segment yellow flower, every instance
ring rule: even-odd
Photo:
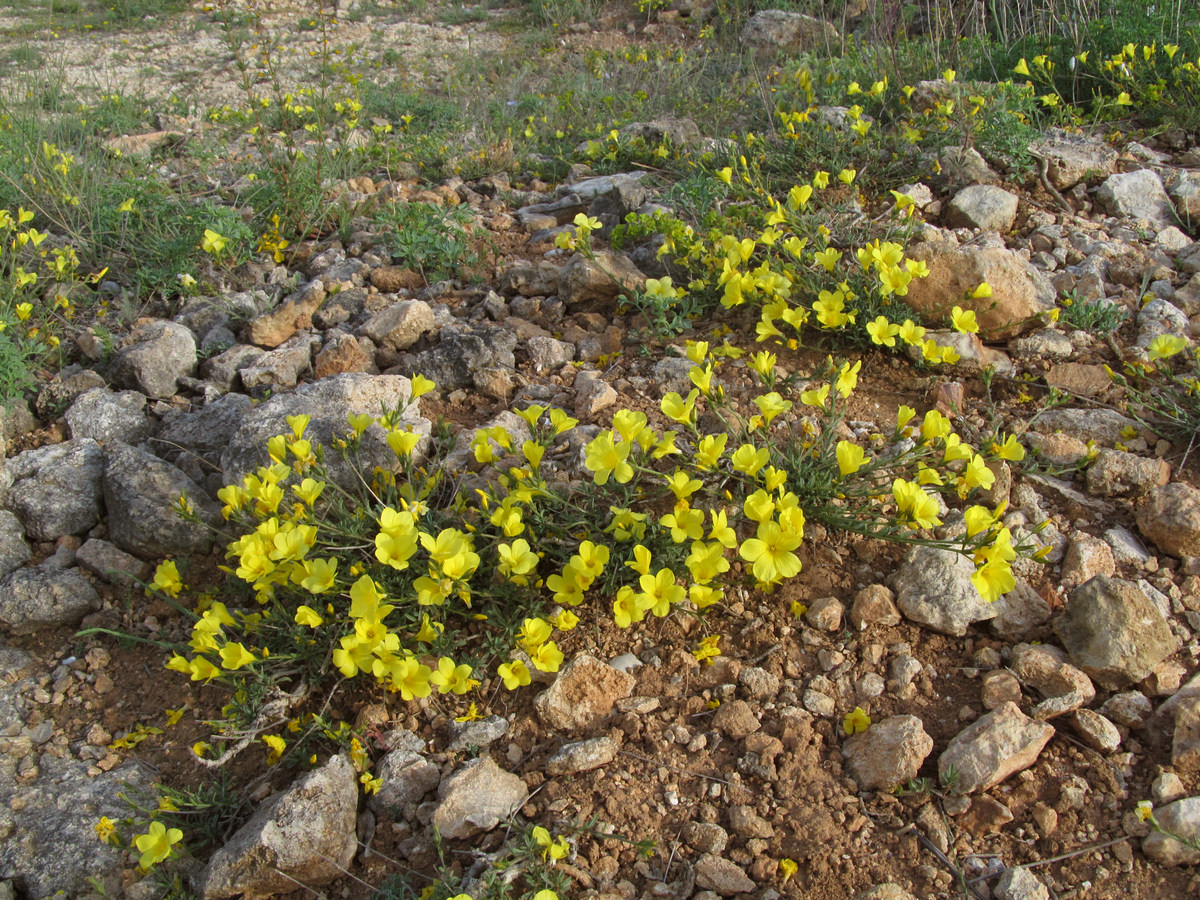
[[[982,598],[987,602],[994,602],[1001,596],[1014,588],[1016,583],[1010,567],[1006,561],[999,559],[995,559],[987,562],[971,575],[971,580]]]
[[[841,367],[836,381],[835,388],[843,399],[848,398],[857,385],[858,375],[862,365],[861,359],[852,365],[848,362],[843,364]]]
[[[205,229],[201,242],[201,248],[207,253],[214,256],[220,254],[225,248],[228,242],[228,239],[212,229]]]
[[[286,748],[286,741],[283,737],[276,735],[264,735],[262,739],[269,749],[267,764],[272,766],[279,761]]]
[[[977,333],[979,329],[974,310],[963,310],[962,307],[956,305],[952,310],[951,315],[952,323],[954,330],[963,333]]]
[[[795,860],[788,858],[782,858],[779,862],[778,870],[781,877],[781,883],[785,883],[791,879],[798,871],[799,867]]]
[[[1159,359],[1167,359],[1177,354],[1187,348],[1189,342],[1186,338],[1173,335],[1163,334],[1154,338],[1150,343],[1148,349],[1148,360],[1152,362]]]
[[[363,787],[364,792],[368,794],[376,794],[383,785],[383,779],[379,777],[374,777],[368,772],[364,772],[360,775],[359,780]]]
[[[700,662],[710,665],[713,658],[721,655],[717,645],[720,639],[720,635],[710,635],[702,639],[698,647],[692,651],[692,655]]]
[[[985,299],[993,296],[993,290],[990,284],[986,281],[980,283],[972,292],[971,296],[976,299]]]
[[[745,561],[751,563],[753,573],[758,581],[764,584],[773,584],[783,579],[792,577],[799,573],[801,566],[800,560],[793,551],[800,545],[802,537],[794,534],[785,534],[778,523],[772,521],[761,523],[754,537],[744,542],[740,549],[740,554]]]
[[[864,732],[870,727],[871,723],[870,716],[860,707],[855,707],[852,711],[844,716],[842,725],[844,733],[848,736]]]
[[[113,843],[116,836],[116,825],[107,816],[103,816],[94,826],[94,830],[96,835],[99,840],[105,843]]]
[[[537,845],[542,848],[542,857],[544,861],[548,858],[552,860],[560,860],[569,854],[570,847],[565,837],[560,835],[557,840],[553,840],[545,827],[537,826],[532,829],[531,836]],[[549,893],[544,891],[541,893]]]
[[[160,822],[152,822],[149,827],[148,832],[135,838],[134,843],[140,854],[139,865],[143,870],[147,869],[167,858],[172,852],[173,845],[181,841],[183,836],[182,831],[176,827],[168,829]]]
[[[831,388],[830,384],[826,383],[820,388],[815,390],[811,389],[802,391],[800,396],[800,400],[802,404],[819,407],[823,410],[827,408],[826,405]]]
[[[299,624],[312,628],[318,627],[323,623],[323,619],[317,611],[305,605],[301,605],[297,609],[294,616],[294,621]]]
[[[24,322],[30,318],[33,308],[31,303],[25,302],[19,304],[14,308],[19,321]]]
[[[907,318],[897,331],[897,336],[907,344],[912,345],[917,345],[923,342],[925,334],[925,328],[916,324]]]
[[[716,176],[718,179],[731,186],[732,182],[732,168],[727,166],[717,172]]]
[[[1026,452],[1024,448],[1020,443],[1015,435],[1009,435],[1002,444],[993,444],[991,448],[992,452],[999,458],[1011,461],[1018,462],[1025,458]]]
[[[180,578],[176,563],[172,561],[165,561],[157,567],[154,579],[149,586],[173,598],[178,596],[184,586]]]
[[[507,664],[503,664],[498,667],[497,671],[507,689],[512,691],[531,683],[531,674],[523,662],[519,660],[515,660]]]
[[[836,453],[839,470],[842,477],[858,471],[864,463],[865,455],[863,448],[849,441],[843,440],[837,443]]]
[[[614,445],[612,432],[604,431],[586,446],[585,466],[593,472],[595,484],[603,486],[611,476],[620,484],[628,483],[633,477],[633,468],[627,461],[631,448],[631,443],[626,440]]]
[[[411,381],[410,398],[414,400],[419,398],[434,389],[436,383],[422,375],[416,374]]]
[[[1136,814],[1139,820],[1144,822],[1154,820],[1153,806],[1152,802],[1148,800],[1142,800],[1137,803],[1136,810]]]
[[[1027,64],[1026,59],[1022,57],[1012,71],[1016,74],[1028,77],[1030,77],[1031,74]]]
[[[941,520],[937,518],[938,506],[936,499],[923,491],[918,484],[898,478],[893,482],[892,492],[898,508],[899,518],[908,522],[912,528],[929,528],[941,524]]]
[[[256,660],[255,656],[240,642],[230,642],[220,649],[220,656],[223,668],[232,671],[236,670]]]
[[[832,272],[843,256],[842,252],[832,247],[831,247],[813,254],[813,260],[826,269],[826,271]]]
[[[856,177],[857,171],[851,168],[843,168],[838,174],[838,179],[844,184],[848,186],[852,184]]]
[[[878,315],[876,319],[866,325],[866,329],[874,344],[889,347],[894,347],[896,343],[896,337],[900,330],[900,326],[890,322],[884,315]]]
[[[733,454],[731,458],[734,469],[751,477],[757,474],[769,461],[770,455],[768,448],[757,448],[751,444],[742,444]],[[801,395],[802,402],[808,402]]]
[[[1118,94],[1116,101],[1116,105],[1129,106],[1134,105],[1130,96],[1127,92],[1123,91]]]

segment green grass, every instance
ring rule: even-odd
[[[4,8],[8,14],[23,17],[24,23],[9,30],[14,37],[67,31],[112,30],[159,27],[163,18],[186,10],[189,5],[187,0],[0,0],[0,8]]]

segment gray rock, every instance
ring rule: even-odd
[[[986,790],[1033,764],[1056,730],[1048,724],[1029,718],[1014,703],[1005,702],[981,717],[954,737],[939,758],[938,765],[940,779],[950,793],[963,794]]]
[[[31,551],[24,539],[24,529],[19,519],[10,511],[0,509],[0,577],[4,576],[21,566],[31,558]]]
[[[945,213],[947,225],[958,227],[1006,232],[1012,228],[1018,211],[1018,200],[1017,196],[999,187],[991,185],[971,185],[959,191],[950,202]]]
[[[104,452],[93,439],[83,438],[26,451],[8,461],[7,469],[13,483],[7,498],[8,507],[19,517],[31,540],[52,541],[62,536],[85,532],[100,521],[101,479],[104,468]]]
[[[106,449],[107,463],[103,484],[105,502],[108,512],[109,538],[121,549],[147,559],[190,553],[206,553],[212,547],[213,535],[209,529],[221,522],[220,509],[195,482],[174,466],[145,451],[122,444],[114,444]],[[186,496],[200,522],[187,521],[177,512],[180,495]]]
[[[731,861],[712,854],[703,854],[694,866],[697,887],[715,892],[723,896],[730,896],[753,891],[756,887],[755,882],[748,877],[744,870]]]
[[[1086,442],[1091,438],[1110,445],[1126,439],[1122,434],[1128,427],[1140,432],[1141,428],[1138,422],[1110,409],[1089,409],[1066,408],[1041,411],[1030,423],[1031,429],[1044,434],[1059,432]]]
[[[1154,488],[1166,484],[1170,476],[1170,467],[1163,459],[1149,458],[1118,450],[1101,449],[1087,471],[1087,486],[1090,493],[1104,497],[1123,496],[1134,498],[1145,496]]]
[[[1143,727],[1154,711],[1151,701],[1139,691],[1126,691],[1112,696],[1103,705],[1100,710],[1105,717],[1118,724],[1130,728],[1139,728]]]
[[[955,552],[917,545],[907,553],[893,581],[897,605],[905,617],[918,624],[947,635],[964,636],[970,624],[994,618],[997,612],[996,607],[983,599],[969,578],[976,570],[970,559]]]
[[[713,727],[721,733],[734,740],[740,740],[757,731],[761,728],[761,724],[748,703],[741,699],[723,702],[713,717]]]
[[[689,374],[694,365],[691,361],[685,358],[667,356],[656,362],[652,370],[653,379],[658,383],[658,388],[664,392],[673,391],[685,396],[693,386]]]
[[[757,12],[749,18],[741,34],[742,43],[757,49],[791,51],[823,49],[840,40],[837,29],[831,24],[820,19],[797,12],[770,9]]]
[[[1077,709],[1070,714],[1069,720],[1073,728],[1083,742],[1096,751],[1104,753],[1116,752],[1121,742],[1121,734],[1115,725],[1104,716],[1090,709]]]
[[[299,333],[285,342],[276,349],[261,354],[238,369],[238,375],[244,388],[249,391],[265,388],[290,388],[295,386],[303,375],[311,371],[313,353],[320,345],[320,337],[307,333]]]
[[[260,348],[243,344],[235,344],[217,355],[206,360],[200,367],[200,376],[224,391],[230,391],[240,384],[239,370],[250,366],[265,354]]]
[[[1042,328],[1026,336],[1013,339],[1008,346],[1009,351],[1015,358],[1023,359],[1065,360],[1070,358],[1074,352],[1074,346],[1068,337],[1060,332],[1049,328]]]
[[[1156,337],[1166,335],[1187,338],[1191,338],[1191,325],[1187,315],[1175,304],[1161,298],[1154,298],[1145,304],[1138,312],[1137,319],[1139,330],[1135,345],[1145,352]],[[1186,288],[1179,293],[1185,294]]]
[[[39,392],[34,405],[37,414],[44,419],[56,419],[80,396],[89,391],[107,387],[105,381],[97,372],[87,369],[73,371],[78,366],[68,366],[48,382]]]
[[[1087,178],[1107,176],[1113,172],[1118,156],[1117,151],[1103,142],[1086,136],[1073,134],[1057,129],[1052,129],[1033,145],[1033,150],[1047,161],[1047,175],[1052,184],[1060,190],[1067,190]]]
[[[243,477],[270,463],[266,447],[271,436],[290,433],[287,416],[308,415],[312,417],[304,437],[329,448],[334,438],[343,438],[350,430],[347,417],[352,414],[381,415],[384,411],[398,409],[410,396],[410,380],[401,376],[377,376],[355,373],[334,376],[303,386],[292,392],[274,396],[249,411],[221,454],[220,463],[226,482],[241,482]],[[387,444],[383,428],[374,423],[364,433],[355,465],[348,464],[336,451],[327,451],[325,461],[332,482],[346,487],[356,484],[358,470],[369,472],[378,466],[390,471],[398,467],[396,456]],[[401,428],[410,427],[426,439],[431,430],[431,423],[419,415],[419,404],[409,406],[399,424]]]
[[[546,762],[547,773],[552,776],[564,776],[592,770],[608,764],[617,756],[618,746],[611,737],[603,736],[597,738],[566,744]]]
[[[199,458],[209,471],[220,472],[221,454],[254,406],[252,399],[244,394],[229,393],[186,413],[179,413],[166,419],[155,440],[150,443],[157,454],[171,463],[180,464],[184,458]]]
[[[557,340],[551,337],[534,336],[528,339],[526,346],[530,361],[536,373],[555,371],[573,360],[575,356],[575,345],[571,343]]]
[[[942,170],[941,176],[949,186],[996,185],[1001,183],[1001,178],[974,147],[947,147],[939,155],[938,160]],[[944,80],[939,79],[935,81],[923,81],[918,83],[914,97],[914,107],[918,108],[938,102],[947,95],[948,86]]]
[[[428,303],[420,300],[404,300],[393,304],[375,315],[361,326],[361,333],[371,339],[376,345],[388,347],[395,350],[405,350],[414,345],[422,337],[435,329],[435,320],[432,308]]]
[[[187,327],[170,321],[156,320],[134,329],[131,335],[131,345],[117,352],[113,360],[111,375],[114,383],[138,390],[154,399],[165,399],[174,395],[178,378],[191,375],[196,369],[197,357],[195,338]]]
[[[1135,584],[1118,579],[1097,576],[1074,590],[1064,611],[1054,622],[1054,629],[1074,663],[1107,690],[1117,690],[1148,675],[1155,666],[1178,649],[1178,642],[1159,610]]]
[[[621,127],[619,134],[625,140],[640,138],[648,144],[658,144],[668,140],[677,149],[701,143],[702,135],[694,120],[687,118],[665,117],[647,122],[633,122]],[[627,186],[637,184],[648,173],[640,171],[587,179],[570,185],[570,190],[586,201],[618,189],[627,194]],[[611,188],[603,189],[604,178],[611,179]]]
[[[324,766],[300,777],[290,787],[261,803],[255,813],[210,860],[201,879],[204,900],[217,900],[242,894],[261,897],[295,890],[297,883],[310,888],[321,886],[340,876],[355,857],[358,789],[356,773],[345,755],[333,756]]]
[[[1200,221],[1200,178],[1194,173],[1185,171],[1180,173],[1178,177],[1172,180],[1168,189],[1168,193],[1174,204],[1178,216],[1181,221],[1194,223]]]
[[[149,567],[147,563],[127,553],[105,540],[93,538],[84,542],[76,553],[76,561],[78,565],[114,585],[125,587],[133,587],[148,577]]]
[[[685,825],[682,835],[684,842],[692,849],[701,853],[721,854],[725,850],[728,840],[728,834],[719,824],[690,821]]]
[[[1084,442],[1074,437],[1062,433],[1042,434],[1028,430],[1023,436],[1023,441],[1039,459],[1052,466],[1072,467],[1084,462],[1089,454],[1089,448]]]
[[[102,878],[121,873],[124,851],[96,839],[95,825],[103,815],[117,821],[129,815],[129,807],[123,796],[151,804],[153,771],[137,762],[129,762],[95,777],[88,774],[89,764],[69,757],[59,758],[47,752],[38,759],[39,776],[33,784],[22,785],[8,777],[0,777],[0,806],[9,822],[4,840],[0,840],[0,878],[19,879],[24,897],[50,897],[60,892],[68,896],[83,896],[89,892],[88,876]]]
[[[1155,543],[1163,552],[1176,556],[1200,556],[1200,491],[1185,482],[1177,482],[1154,488],[1136,511],[1138,528],[1144,536]]]
[[[1141,564],[1150,558],[1150,554],[1137,536],[1124,527],[1115,526],[1104,532],[1104,537],[1112,549],[1114,558],[1117,563],[1134,563]]]
[[[924,761],[933,750],[934,741],[924,730],[920,718],[900,714],[872,724],[866,731],[848,738],[843,745],[842,751],[860,790],[890,791],[914,778]]]
[[[1191,797],[1176,801],[1154,811],[1155,818],[1163,829],[1185,838],[1200,840],[1200,797]],[[1167,835],[1153,831],[1142,840],[1142,850],[1150,858],[1163,865],[1194,865],[1200,862],[1200,850],[1196,850]]]
[[[0,621],[15,634],[33,634],[42,629],[77,624],[85,615],[100,608],[100,597],[92,586],[77,569],[62,569],[53,558],[39,566],[16,569],[0,582]]]
[[[414,374],[421,374],[433,380],[441,390],[448,391],[472,386],[475,371],[494,368],[514,369],[515,365],[514,352],[519,339],[508,328],[490,323],[479,323],[474,325],[447,325],[440,330],[438,345],[418,353],[402,355],[399,369]]]
[[[443,781],[438,788],[439,803],[433,815],[432,824],[443,838],[452,840],[470,837],[482,831],[489,831],[508,818],[523,805],[528,795],[525,784],[518,776],[501,770],[490,757],[483,757],[467,763]]]
[[[131,444],[139,444],[151,435],[155,425],[145,414],[146,396],[137,391],[123,391],[114,393],[105,388],[91,390],[79,396],[64,415],[72,439],[91,438],[101,443],[116,441]]]
[[[1115,574],[1115,560],[1110,546],[1104,541],[1083,533],[1068,541],[1067,548],[1062,561],[1062,584],[1068,588],[1073,588],[1098,575],[1111,576]]]
[[[1096,696],[1095,688],[1087,674],[1069,663],[1065,652],[1050,645],[1032,645],[1022,643],[1013,648],[1010,665],[1013,672],[1025,688],[1035,690],[1047,699],[1034,708],[1033,717],[1042,721],[1077,709],[1090,703]]]
[[[871,625],[895,626],[901,622],[901,616],[895,605],[893,592],[883,584],[876,584],[865,587],[856,594],[849,615],[851,624],[861,632]]]
[[[411,819],[415,814],[416,808],[426,794],[438,787],[441,777],[437,766],[412,749],[402,747],[389,752],[380,760],[375,775],[383,781],[380,788],[369,800],[371,808],[377,812],[386,814],[398,821]]]
[[[765,668],[754,666],[747,666],[742,669],[738,676],[738,684],[744,694],[753,699],[761,701],[768,701],[773,700],[780,690],[780,678]]]
[[[1160,227],[1175,224],[1175,208],[1158,175],[1150,169],[1142,169],[1131,172],[1110,175],[1096,192],[1097,202],[1112,215],[1136,219],[1145,219]]]
[[[1027,868],[1008,868],[1001,876],[995,888],[995,895],[998,900],[1049,900],[1050,896],[1047,887]]]
[[[509,728],[509,721],[501,716],[491,715],[478,720],[465,722],[450,721],[449,730],[450,741],[446,747],[449,752],[458,752],[473,747],[479,749],[486,748],[506,734]]]
[[[448,473],[456,474],[468,471],[477,460],[471,445],[479,432],[498,427],[505,429],[512,440],[514,452],[518,453],[523,442],[533,436],[528,423],[514,412],[508,410],[504,410],[477,428],[467,428],[462,430],[456,438],[454,446],[443,460],[443,467]],[[505,452],[497,443],[491,441],[492,450],[499,456]]]
[[[592,300],[614,300],[618,295],[641,289],[647,279],[625,254],[610,250],[597,250],[593,260],[577,252],[562,270],[558,285],[559,297],[569,306]]]
[[[897,884],[888,882],[870,888],[855,895],[854,900],[916,900],[916,898]]]
[[[550,687],[536,698],[535,705],[538,715],[546,726],[552,729],[567,731],[585,730],[594,727],[609,715],[615,702],[630,696],[635,682],[634,678],[587,654],[581,654],[563,667]]]

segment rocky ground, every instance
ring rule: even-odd
[[[455,722],[462,710],[435,698],[409,704],[361,684],[333,695],[326,711],[365,729],[384,786],[366,800],[343,756],[295,781],[245,765],[230,776],[251,801],[239,832],[185,865],[203,897],[290,893],[363,896],[391,875],[409,875],[418,890],[438,867],[435,827],[454,867],[478,875],[518,821],[573,835],[566,870],[575,897],[781,897],[1183,897],[1200,895],[1199,853],[1149,831],[1135,804],[1150,799],[1163,826],[1200,838],[1200,448],[1168,441],[1126,415],[1104,369],[1138,357],[1157,335],[1200,336],[1200,248],[1185,224],[1200,217],[1200,146],[1186,139],[1109,147],[1097,139],[1046,135],[1044,183],[1014,187],[971,159],[943,182],[913,189],[927,226],[911,252],[940,270],[975,271],[995,289],[1005,340],[961,344],[959,366],[930,376],[889,355],[867,352],[851,418],[864,434],[891,423],[898,406],[958,408],[967,424],[994,413],[1031,450],[1030,464],[1001,471],[987,503],[1006,501],[1012,528],[1047,521],[1048,564],[1022,563],[1016,590],[989,606],[970,584],[971,565],[948,553],[808,530],[801,576],[770,597],[739,589],[711,623],[726,638],[713,665],[701,665],[688,649],[694,620],[674,617],[636,633],[577,629],[562,642],[569,664],[539,692],[486,692],[484,720]],[[163,650],[79,628],[120,630],[147,640],[186,640],[186,623],[139,587],[161,557],[191,557],[190,583],[215,585],[221,554],[205,529],[182,522],[170,507],[185,490],[203,517],[216,515],[215,490],[254,467],[263,443],[291,413],[308,412],[318,433],[404,393],[414,372],[438,382],[414,422],[450,421],[463,447],[446,465],[465,476],[469,436],[533,402],[560,406],[582,423],[547,463],[578,477],[580,447],[623,406],[658,415],[661,395],[688,385],[682,342],[727,326],[730,342],[753,349],[755,317],[728,314],[672,341],[652,340],[589,261],[553,248],[553,236],[580,211],[611,220],[656,202],[658,186],[640,171],[600,178],[580,169],[562,186],[502,175],[431,185],[362,176],[342,190],[466,207],[477,232],[502,249],[482,283],[436,282],[394,265],[371,226],[294,247],[283,265],[257,261],[230,277],[224,291],[138,321],[107,358],[82,334],[79,359],[5,417],[0,485],[0,873],[9,896],[159,895],[152,878],[141,880],[130,857],[96,840],[93,825],[156,780],[187,787],[213,780],[189,750],[224,697],[163,669]],[[1128,310],[1120,329],[1103,335],[1033,319],[1066,295]],[[661,274],[651,251],[608,258],[631,282]],[[825,353],[780,350],[779,367],[805,377],[818,370]],[[925,287],[930,310],[962,291],[936,274]],[[744,361],[722,371],[735,398],[753,393]],[[848,739],[842,718],[861,706],[874,724]],[[123,748],[113,742],[142,725],[165,728]],[[456,26],[439,29],[436,40],[457,41]],[[167,728],[164,709],[188,712]],[[1050,387],[1066,402],[1045,409]],[[634,844],[657,841],[648,858]]]

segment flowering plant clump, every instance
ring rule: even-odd
[[[1124,390],[1131,414],[1163,436],[1191,444],[1200,430],[1200,347],[1187,338],[1177,335],[1163,334],[1154,338],[1146,348],[1144,359],[1125,363],[1122,374],[1106,367],[1112,381]]]

